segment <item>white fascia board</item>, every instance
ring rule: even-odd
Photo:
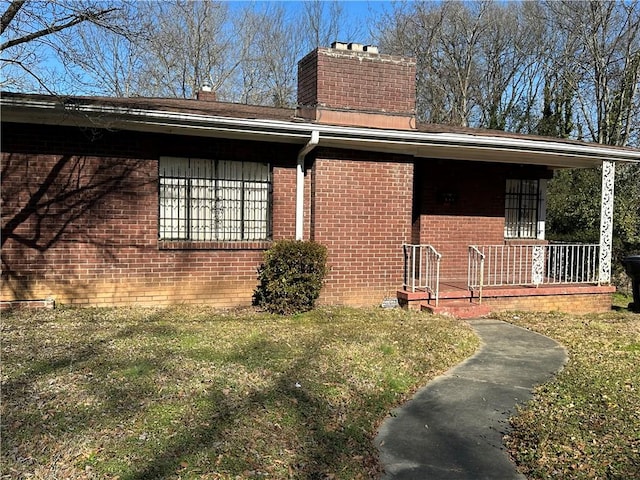
[[[304,144],[309,139],[309,128],[291,129],[288,122],[246,119],[160,111],[89,105],[71,105],[63,109],[60,104],[41,102],[31,102],[24,108],[17,108],[2,99],[2,120],[27,123],[129,130],[162,133],[245,139],[265,140]]]
[[[321,137],[320,146],[390,153],[413,156],[426,159],[431,158],[477,161],[534,164],[560,168],[567,167],[590,167],[599,165],[605,160],[640,162],[640,150],[613,148],[603,145],[589,145],[539,139],[512,138],[501,136],[455,133],[437,133],[376,129],[360,127],[348,127],[293,121],[238,118],[143,109],[126,108],[106,105],[91,105],[72,103],[64,105],[55,101],[15,99],[10,97],[1,99],[3,120],[10,121],[104,128],[124,129],[153,132],[302,144],[306,143],[312,131],[318,131]]]
[[[542,139],[508,138],[510,137],[472,134],[391,131],[368,129],[358,129],[331,127],[333,129],[338,128],[336,140],[328,136],[329,131],[322,127],[318,126],[326,141],[331,138],[336,143],[354,143],[362,141],[373,143],[383,143],[390,146],[395,144],[408,149],[415,148],[414,155],[419,156],[430,157],[429,147],[464,147],[481,151],[500,151],[527,154],[572,156],[570,157],[595,160],[599,163],[603,160],[614,160],[636,162],[640,162],[640,150],[614,148],[604,145],[567,143]],[[514,163],[519,163],[516,158]]]

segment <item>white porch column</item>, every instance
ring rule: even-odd
[[[613,228],[614,196],[615,170],[615,163],[612,161],[603,161],[602,168],[602,183],[601,204],[600,227],[600,251],[598,284],[605,284],[610,283],[611,277],[612,244]]]
[[[538,211],[537,234],[537,239],[545,240],[546,230],[546,221],[547,199],[547,189],[548,179],[539,179],[539,194]]]

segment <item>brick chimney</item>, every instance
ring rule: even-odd
[[[217,101],[216,91],[212,91],[211,86],[206,81],[196,93],[196,99],[202,101],[213,102]]]
[[[306,55],[298,64],[298,116],[310,120],[322,123],[411,130],[415,128],[416,91],[415,87],[416,63],[414,58],[378,54],[378,48],[359,44],[334,42],[330,48],[319,48]]]

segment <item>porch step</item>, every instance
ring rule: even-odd
[[[448,302],[445,304],[441,304],[437,307],[422,301],[421,306],[421,311],[427,311],[433,314],[445,315],[463,319],[476,318],[485,316],[493,311],[489,305],[466,302]]]

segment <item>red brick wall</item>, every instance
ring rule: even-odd
[[[274,224],[273,233],[273,240],[295,239],[296,207],[296,168],[292,165],[288,166],[274,167],[273,172],[274,181],[273,194],[273,214],[272,216]],[[304,186],[304,214],[303,237],[309,239],[310,225],[311,183],[312,171],[308,168],[305,173]]]
[[[298,63],[298,104],[308,106],[323,106],[331,108],[406,114],[415,114],[415,86],[416,64],[414,59],[394,56],[352,51],[346,51],[327,48],[319,48],[307,55]]]
[[[447,161],[423,159],[417,161],[416,172],[416,211],[414,215],[414,229],[413,240],[423,244],[430,244],[443,255],[441,262],[441,278],[443,282],[466,283],[468,263],[468,245],[495,245],[504,243],[505,186],[507,178],[545,178],[550,175],[545,168],[458,161]]]
[[[2,183],[3,244],[2,249],[2,300],[52,298],[61,303],[102,305],[141,304],[166,304],[184,302],[206,303],[220,306],[249,305],[256,282],[256,270],[262,259],[264,245],[252,245],[263,248],[247,249],[238,244],[226,249],[163,249],[158,241],[158,173],[157,158],[162,155],[175,155],[265,161],[273,163],[274,216],[273,233],[274,239],[291,238],[294,234],[295,198],[295,147],[187,137],[163,137],[152,134],[79,130],[70,128],[42,127],[3,124]]]
[[[274,185],[272,199],[273,239],[276,240],[290,239],[295,237],[295,219],[296,213],[295,209],[296,191],[296,168],[274,167],[273,171]]]
[[[295,159],[300,146],[139,133],[3,124],[2,183],[2,300],[55,298],[59,302],[103,305],[196,302],[225,306],[249,304],[256,282],[256,272],[268,243],[219,245],[215,248],[179,248],[158,242],[158,158],[163,155],[269,162],[273,165],[273,236],[275,240],[295,237]],[[505,178],[545,177],[545,169],[465,162],[418,160],[414,171],[413,158],[361,152],[336,151],[320,148],[309,154],[305,186],[305,236],[328,246],[330,271],[322,297],[324,303],[375,304],[392,295],[403,283],[403,242],[416,241],[433,244],[443,255],[442,279],[466,280],[467,248],[469,244],[503,243],[504,187]]]
[[[375,155],[351,153],[347,156],[340,156],[335,152],[320,149],[317,154],[313,169],[313,189],[311,238],[327,246],[330,272],[321,296],[322,302],[361,305],[379,304],[385,297],[394,297],[403,280],[403,260],[402,243],[411,240],[411,208],[413,173],[413,165],[400,157],[390,161],[375,161]]]

